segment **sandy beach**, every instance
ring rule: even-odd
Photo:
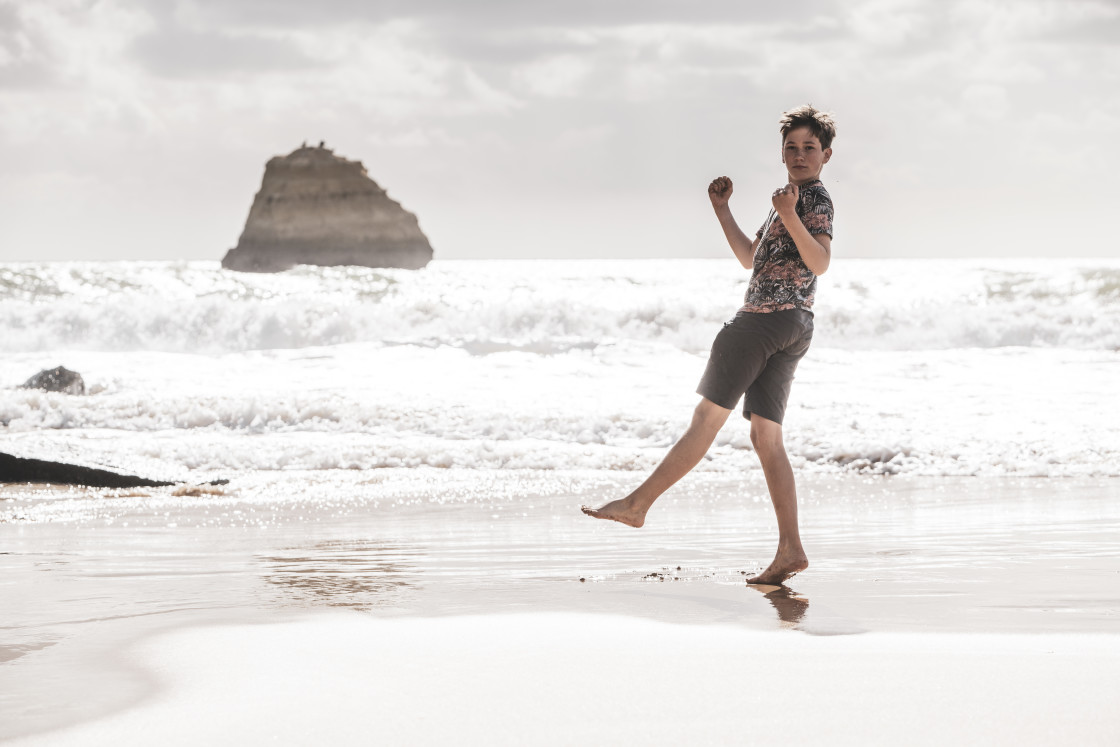
[[[845,744],[997,744],[1114,744],[1120,725],[1112,705],[1120,694],[1120,552],[1116,480],[951,479],[816,477],[802,484],[804,535],[813,566],[784,589],[746,586],[743,576],[765,565],[773,548],[773,519],[760,478],[697,473],[668,494],[641,531],[585,518],[576,507],[621,489],[632,475],[421,472],[385,470],[378,476],[260,475],[214,491],[70,491],[6,485],[0,493],[4,615],[0,737],[20,745],[91,744],[398,743],[419,744],[756,743]],[[489,500],[455,500],[465,485],[485,488]]]
[[[278,744],[1116,744],[1120,737],[1114,704],[1120,695],[1120,421],[1100,414],[1114,397],[1117,345],[1116,262],[849,261],[830,271],[812,350],[798,370],[784,441],[798,480],[801,532],[812,565],[782,588],[745,585],[773,557],[778,529],[746,421],[733,416],[697,468],[661,498],[641,530],[587,518],[578,509],[628,494],[686,428],[713,334],[733,311],[745,279],[718,260],[435,262],[423,271],[303,267],[280,275],[227,274],[214,263],[51,263],[0,266],[6,336],[0,339],[0,451],[180,482],[173,487],[112,490],[16,485],[0,486],[0,740],[20,745]],[[84,376],[84,396],[21,388],[30,375],[63,363]]]

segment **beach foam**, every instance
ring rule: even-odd
[[[252,470],[418,467],[550,470],[648,470],[683,430],[697,398],[693,391],[705,363],[702,356],[644,345],[622,345],[547,357],[515,351],[475,357],[458,348],[366,345],[208,356],[156,353],[68,353],[64,362],[84,373],[92,394],[82,397],[11,388],[0,391],[0,449],[22,456],[68,460],[178,478],[196,470],[199,479]],[[1120,421],[1100,416],[1100,402],[1111,390],[1118,355],[1112,352],[1021,349],[904,352],[817,350],[801,364],[786,421],[787,449],[799,470],[891,474],[960,475],[1105,476],[1120,474]],[[745,421],[735,414],[698,470],[737,471],[758,469]],[[22,353],[0,360],[0,378],[12,382],[48,360]]]
[[[22,456],[63,459],[174,478],[224,477],[248,470],[320,470],[413,467],[546,470],[649,470],[686,427],[711,338],[736,307],[744,278],[725,262],[685,261],[439,262],[420,272],[348,268],[302,268],[275,276],[228,273],[209,263],[70,263],[0,266],[0,314],[6,326],[0,361],[0,448]],[[847,261],[823,278],[814,346],[799,369],[787,416],[787,447],[798,469],[882,474],[1081,476],[1120,476],[1120,419],[1103,416],[1100,403],[1112,401],[1120,344],[1120,266],[1069,262]],[[699,470],[758,470],[744,422],[736,416]],[[36,371],[61,364],[83,373],[90,395],[78,397],[15,388]]]

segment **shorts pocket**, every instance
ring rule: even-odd
[[[810,312],[802,310],[800,322],[802,327],[807,333],[811,335],[814,329],[814,315]]]

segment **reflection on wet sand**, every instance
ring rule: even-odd
[[[795,630],[812,636],[832,636],[857,635],[867,632],[858,622],[822,610],[818,607],[813,617],[805,620],[809,607],[809,599],[786,586],[756,585],[748,584],[748,588],[753,588],[763,594],[777,612],[781,627]]]
[[[57,640],[53,639],[28,643],[20,645],[6,645],[0,644],[0,664],[6,663],[12,661],[32,652],[42,650],[56,644]]]
[[[782,627],[797,629],[809,608],[809,600],[788,587],[784,586],[758,585],[747,585],[762,593],[776,610]]]
[[[405,595],[418,588],[419,570],[412,560],[424,554],[421,550],[371,541],[330,541],[260,556],[266,582],[285,591],[286,602],[302,605],[344,607],[363,610],[400,604]]]

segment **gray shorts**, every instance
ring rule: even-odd
[[[791,309],[767,313],[741,312],[723,326],[714,341],[706,369],[696,392],[724,409],[734,409],[745,393],[744,417],[750,419],[752,412],[781,425],[797,364],[809,348],[813,332],[813,313],[802,309]]]

